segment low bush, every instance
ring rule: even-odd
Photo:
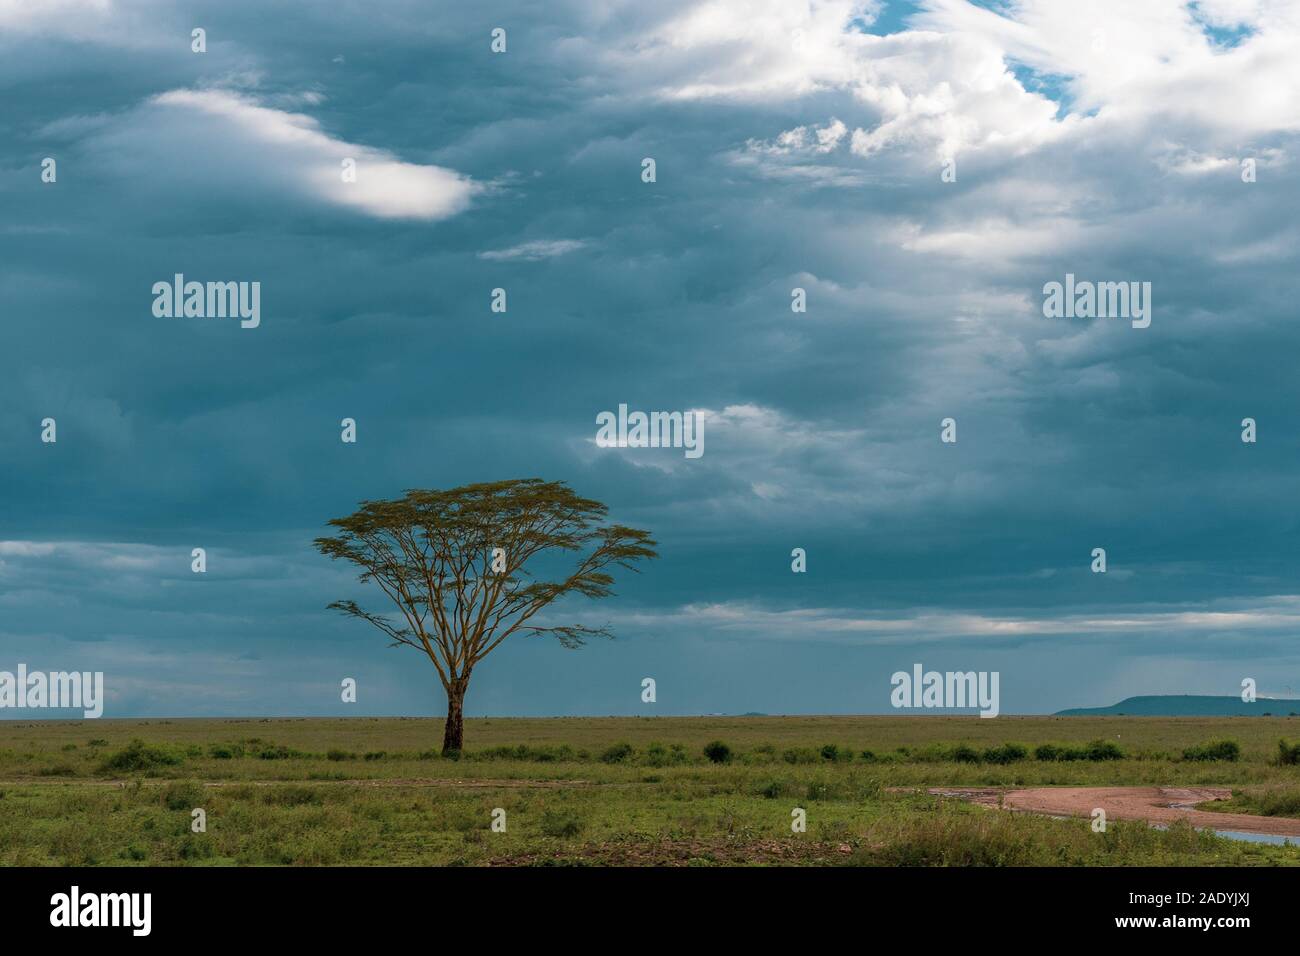
[[[1037,761],[1102,761],[1123,759],[1125,755],[1118,745],[1110,741],[1095,740],[1084,745],[1058,744],[1043,744],[1035,748],[1034,755]]]
[[[601,754],[599,759],[603,762],[609,764],[621,763],[627,761],[635,752],[631,744],[624,742],[620,742],[609,747]]]
[[[1237,742],[1229,739],[1215,740],[1184,749],[1182,756],[1185,761],[1238,761],[1240,754],[1240,747]]]
[[[1292,744],[1288,743],[1285,739],[1279,739],[1279,749],[1277,761],[1279,765],[1295,765],[1300,764],[1300,742]]]
[[[546,836],[558,838],[567,838],[579,835],[583,828],[583,821],[576,815],[570,812],[564,812],[546,811],[541,819],[540,828]]]
[[[145,744],[141,739],[134,739],[123,749],[109,756],[101,765],[101,772],[136,772],[153,770],[159,767],[176,765],[182,763],[182,758],[170,750]]]
[[[713,763],[725,763],[730,761],[732,755],[730,747],[722,741],[716,740],[705,745],[703,749],[704,755]]]

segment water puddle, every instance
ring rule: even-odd
[[[1225,838],[1247,842],[1277,845],[1283,845],[1300,846],[1300,837],[1281,835],[1252,833],[1243,831],[1221,830],[1210,828],[1199,828]],[[1162,830],[1168,829],[1167,825],[1159,824],[1153,824],[1154,828]]]

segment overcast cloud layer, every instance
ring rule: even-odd
[[[565,604],[565,616],[614,627],[619,639],[570,652],[544,640],[509,642],[474,673],[468,714],[641,714],[640,679],[657,678],[657,713],[886,712],[895,669],[1000,670],[1003,713],[1047,712],[1140,694],[1235,694],[1248,676],[1268,695],[1300,690],[1298,450],[1300,7],[1270,0],[1034,2],[579,2],[448,5],[397,2],[205,3],[0,1],[0,668],[105,670],[109,715],[440,714],[444,701],[430,665],[324,605],[365,591],[310,547],[328,519],[404,489],[529,476],[564,480],[659,539],[662,557],[605,602]],[[595,447],[595,415],[618,408],[706,411],[705,454]],[[261,325],[153,316],[151,286],[179,273],[191,279],[261,281]],[[1152,283],[1153,323],[1044,317],[1042,287],[1065,278]],[[339,703],[339,680],[358,678],[358,705]],[[339,442],[341,418],[357,419],[358,444]],[[190,573],[191,548],[208,549],[208,573]],[[508,314],[488,310],[494,287],[509,290]],[[939,421],[957,419],[958,443],[940,443]],[[39,441],[43,418],[58,419],[58,444]],[[489,51],[492,28],[507,30],[508,53]],[[794,547],[807,549],[808,573],[790,573]],[[1095,547],[1107,549],[1108,573],[1089,572]],[[192,28],[207,30],[207,53],[190,52]],[[1240,441],[1244,417],[1258,421],[1258,443]],[[791,312],[792,288],[807,290],[807,314]],[[57,183],[41,182],[43,158],[57,159]],[[641,182],[642,158],[656,159],[657,183]],[[340,181],[343,159],[357,160],[357,183]]]

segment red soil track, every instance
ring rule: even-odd
[[[992,807],[998,807],[1000,794],[1002,809],[1058,816],[1090,817],[1095,808],[1103,808],[1108,820],[1140,820],[1155,824],[1170,824],[1183,819],[1195,827],[1260,834],[1300,837],[1300,819],[1202,811],[1193,809],[1198,804],[1231,797],[1230,789],[1214,787],[1188,788],[1154,787],[1052,787],[1004,791],[994,788],[929,788],[928,793],[935,795],[956,797]]]

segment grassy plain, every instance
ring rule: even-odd
[[[1231,785],[1236,812],[1300,815],[1300,766],[1278,763],[1278,739],[1300,740],[1300,718],[966,717],[797,717],[468,719],[465,753],[455,760],[439,756],[440,719],[211,719],[0,722],[0,865],[580,865],[584,864],[1151,865],[1297,865],[1300,848],[1234,842],[1179,825],[1165,831],[1118,821],[1098,835],[1085,819],[1062,820],[1001,812],[901,788],[1160,785]],[[1236,761],[1186,759],[1186,749],[1225,737],[1240,744]],[[792,810],[806,810],[807,832],[791,833]],[[1035,750],[1050,743],[1067,759],[1036,759]],[[193,809],[206,812],[206,833],[191,832]],[[704,750],[716,740],[730,751],[715,763]],[[505,833],[491,829],[495,810],[504,810]]]

